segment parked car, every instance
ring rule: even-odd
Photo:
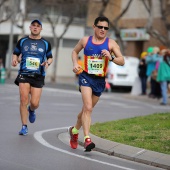
[[[108,70],[107,80],[109,84],[110,84],[112,88],[115,87],[126,87],[131,89],[135,81],[136,77],[138,77],[138,71],[139,59],[135,57],[129,56],[124,56],[125,62],[124,66],[120,66],[115,64],[116,63],[111,62],[109,63]]]

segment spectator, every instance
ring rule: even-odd
[[[167,100],[168,96],[167,98],[168,81],[170,81],[170,50],[167,50],[163,56],[163,60],[164,61],[160,62],[158,69],[157,81],[160,82],[161,88],[162,98],[162,102],[159,104],[164,105],[168,104],[167,103]]]
[[[3,59],[1,57],[0,59],[0,69],[4,68],[3,63]]]
[[[159,90],[158,86],[159,87],[156,81],[157,73],[155,70],[157,59],[158,61],[159,54],[158,56],[159,48],[157,47],[150,47],[147,49],[148,55],[146,57],[147,70],[147,74],[146,72],[148,78],[150,79],[150,86],[151,90],[149,94],[149,97],[154,98],[160,98],[160,89],[158,93],[157,90],[158,88]]]
[[[155,68],[152,73],[152,77],[154,82],[152,83],[154,83],[154,87],[155,87],[153,91],[154,97],[158,99],[160,99],[162,95],[161,94],[161,90],[160,83],[156,80],[157,76],[157,63],[158,63],[162,60],[162,56],[160,55],[160,51],[159,47],[154,47],[153,52],[153,58],[155,59],[156,63],[155,64]]]
[[[1,78],[1,73],[2,69],[4,69],[3,63],[3,59],[1,57],[0,60],[0,80]],[[1,83],[1,82],[0,81],[0,83]]]
[[[141,92],[142,91],[141,95],[146,95],[147,83],[147,78],[146,71],[147,67],[146,63],[145,58],[147,55],[147,51],[146,53],[145,51],[141,53],[141,57],[138,68],[139,72],[139,76],[141,81],[141,90],[142,88]]]

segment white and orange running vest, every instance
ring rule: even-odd
[[[110,51],[109,48],[109,38],[106,38],[104,42],[101,44],[94,44],[92,41],[92,37],[94,36],[90,36],[88,39],[87,43],[84,49],[84,60],[83,65],[82,67],[84,71],[85,71],[89,74],[95,74],[96,76],[105,77],[106,75],[107,68],[108,66],[108,62],[109,62],[108,58],[103,56],[101,53],[101,51],[105,49],[106,50]]]

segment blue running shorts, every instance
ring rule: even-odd
[[[79,85],[80,87],[83,86],[91,87],[92,91],[92,93],[96,96],[100,97],[105,88],[105,77],[100,77],[93,74],[89,74],[84,71],[80,74],[79,75]]]

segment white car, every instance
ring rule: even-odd
[[[138,76],[138,71],[139,59],[135,57],[128,56],[124,56],[125,62],[124,66],[120,66],[115,64],[116,63],[110,62],[109,61],[108,71],[107,80],[111,87],[125,87],[132,88],[133,84],[134,84],[135,80]]]

